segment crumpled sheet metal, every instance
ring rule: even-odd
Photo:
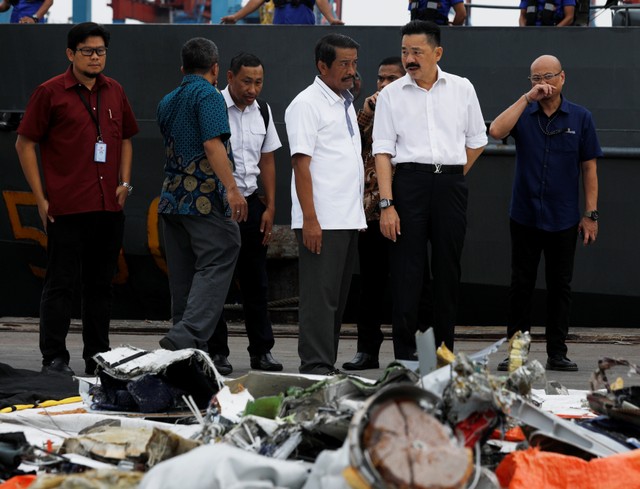
[[[484,372],[470,359],[461,354],[453,364],[422,378],[422,382],[439,389],[443,382],[443,374],[438,372],[446,370],[451,373],[451,381],[440,390],[435,390],[435,396],[441,393],[446,402],[443,410],[448,421],[453,425],[474,413],[484,412],[488,409],[500,409],[504,413],[522,423],[531,427],[539,439],[544,438],[555,439],[598,457],[605,457],[613,454],[627,452],[628,448],[615,441],[607,439],[586,429],[543,411],[519,394],[502,387],[499,383],[501,377],[494,377]],[[511,374],[527,377],[523,382],[528,383],[528,379],[532,378],[530,374],[524,375],[528,367],[524,365]]]
[[[442,396],[444,404],[443,410],[447,420],[451,425],[455,425],[475,413],[481,413],[490,410],[507,414],[517,394],[506,388],[505,378],[490,375],[485,365],[473,361],[461,352],[451,366],[451,380],[444,390]]]
[[[424,389],[440,397],[441,397],[451,378],[452,368],[453,364],[450,364],[436,370],[426,375],[421,376],[419,385]],[[491,345],[475,353],[468,355],[469,360],[485,364],[488,362],[489,355],[498,351],[500,347],[506,340],[506,338],[502,338]]]
[[[614,454],[628,452],[629,448],[609,438],[586,429],[576,424],[544,411],[518,397],[512,403],[509,415],[520,422],[533,428],[535,433],[531,434],[540,440],[545,437],[573,446],[588,454],[598,457],[606,457]]]
[[[518,395],[530,394],[532,384],[536,379],[544,375],[544,370],[537,360],[528,365],[519,367],[508,377],[491,375],[485,364],[474,361],[461,352],[451,365],[451,380],[444,390],[442,397],[443,403],[442,407],[443,417],[465,441],[465,446],[472,448],[478,443],[483,444],[495,427],[506,425],[506,416]]]
[[[245,417],[222,437],[222,441],[226,443],[248,451],[259,453],[262,445],[267,438],[272,436],[278,428],[284,422],[250,415]]]
[[[354,399],[363,401],[368,397],[374,394],[387,385],[403,382],[410,383],[417,383],[418,377],[415,373],[398,363],[392,363],[385,370],[381,378],[375,382],[371,382],[366,379],[350,375],[342,375],[330,377],[305,389],[290,389],[282,404],[280,417],[292,416],[297,421],[301,422],[313,420],[319,411],[327,410],[336,412],[340,411],[340,406],[345,406],[345,400]]]
[[[271,420],[257,416],[246,416],[235,426],[222,436],[222,441],[236,447],[262,455],[283,460],[291,457],[300,460],[312,461],[324,450],[335,450],[343,443],[348,431],[349,423],[352,417],[352,412],[346,413],[321,412],[312,420],[300,422],[295,422],[290,419]]]
[[[606,393],[596,392],[592,392],[587,395],[587,399],[591,408],[596,412],[625,423],[629,423],[637,427],[640,426],[640,386],[631,386]]]
[[[546,379],[546,370],[538,360],[532,360],[510,372],[504,386],[509,390],[527,398],[531,397],[532,387],[536,381]]]
[[[335,449],[342,445],[347,435],[350,420],[353,414],[371,394],[388,384],[402,381],[416,383],[417,375],[398,364],[391,364],[378,382],[354,376],[321,377],[323,379],[309,384],[307,378],[300,386],[296,385],[299,376],[278,374],[254,373],[244,377],[247,384],[257,386],[256,391],[261,393],[263,397],[256,397],[255,404],[278,397],[279,393],[285,392],[286,397],[282,399],[280,411],[273,421],[255,416],[248,416],[246,411],[240,413],[247,400],[253,398],[252,392],[239,382],[229,382],[213,399],[204,418],[201,433],[197,438],[207,443],[219,439],[240,448],[271,457],[284,459],[290,455],[301,460],[313,460],[324,449]],[[265,389],[264,384],[271,385],[275,390]]]
[[[595,391],[603,387],[609,392],[612,390],[611,385],[607,376],[607,371],[617,366],[628,367],[628,375],[631,376],[634,374],[640,374],[640,367],[624,359],[616,359],[608,357],[604,357],[598,360],[598,367],[592,374],[590,380],[590,386],[592,391]]]
[[[608,378],[607,372],[616,367],[626,367],[628,377],[640,374],[640,367],[624,359],[617,359],[605,357],[598,360],[598,367],[592,374],[590,381],[592,391],[587,397],[590,407],[596,412],[620,421],[640,426],[640,385],[635,385],[614,389]],[[606,392],[596,391],[602,387],[606,388]]]

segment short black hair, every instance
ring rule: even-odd
[[[83,42],[89,37],[102,37],[106,48],[109,46],[110,34],[103,26],[92,22],[84,22],[86,23],[81,23],[74,26],[69,30],[67,37],[67,48],[73,51],[75,51],[79,43]]]
[[[346,35],[338,34],[330,34],[323,37],[316,43],[315,50],[315,61],[317,66],[318,62],[322,61],[330,68],[333,62],[336,58],[336,48],[359,49],[360,45],[354,40]]]
[[[424,34],[427,38],[427,42],[436,47],[441,46],[441,31],[439,26],[433,22],[420,20],[414,20],[401,27],[401,35],[403,36],[407,35]]]
[[[189,40],[184,44],[181,51],[182,63],[182,67],[185,74],[200,74],[206,72],[219,62],[219,58],[218,49],[215,43],[207,38],[197,37]]]
[[[234,75],[238,74],[242,67],[255,67],[262,66],[264,71],[264,66],[258,57],[252,54],[244,52],[241,52],[232,58],[229,69]]]
[[[397,66],[404,72],[406,71],[405,70],[401,57],[397,56],[393,56],[391,57],[387,57],[380,61],[378,67],[392,65]]]

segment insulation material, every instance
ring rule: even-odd
[[[66,438],[61,448],[61,453],[74,453],[104,461],[116,464],[121,461],[128,461],[138,466],[142,469],[151,467],[162,461],[187,452],[201,444],[197,442],[186,439],[167,431],[156,428],[140,428],[136,429],[99,425],[81,432],[78,436]]]
[[[136,489],[143,476],[142,472],[126,472],[115,469],[104,469],[88,471],[80,474],[46,474],[38,477],[36,481],[28,489],[118,489]]]

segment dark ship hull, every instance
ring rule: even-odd
[[[635,252],[640,239],[638,219],[640,168],[640,57],[640,28],[580,28],[455,28],[443,30],[443,69],[469,78],[476,87],[485,119],[489,121],[526,90],[529,65],[535,57],[547,53],[560,57],[567,74],[566,97],[592,110],[605,156],[599,161],[601,229],[597,245],[586,248],[579,246],[576,256],[572,321],[574,325],[633,327],[640,325],[640,265]],[[378,61],[384,57],[399,54],[400,36],[398,27],[240,26],[190,25],[113,25],[106,73],[124,85],[142,129],[134,139],[133,183],[137,189],[128,202],[125,242],[115,283],[114,318],[168,319],[170,303],[155,206],[163,176],[164,149],[155,121],[156,106],[161,97],[181,81],[179,48],[189,37],[204,36],[216,41],[221,53],[221,87],[230,58],[241,50],[257,54],[265,64],[266,82],[262,95],[272,105],[274,120],[284,145],[277,153],[277,223],[285,228],[289,224],[291,168],[283,119],[286,106],[316,75],[312,52],[316,40],[331,30],[346,33],[360,42],[359,69],[364,81],[363,94],[373,91]],[[508,212],[514,163],[513,148],[493,140],[468,176],[470,193],[467,236],[463,258],[463,288],[459,324],[505,324],[506,306],[510,270]],[[0,132],[0,254],[2,261],[0,284],[0,316],[37,316],[45,259],[44,236],[14,149],[16,132]],[[40,82],[65,70],[66,25],[44,25],[34,29],[18,25],[0,25],[0,87],[0,111],[23,111],[31,92]],[[273,299],[297,296],[294,245],[285,243],[270,260]],[[541,269],[534,310],[536,324],[544,321],[544,277]],[[354,275],[353,297],[357,295],[358,275]],[[344,321],[355,320],[351,306]]]

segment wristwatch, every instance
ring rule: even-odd
[[[381,199],[378,205],[380,209],[385,209],[394,205],[394,204],[393,200],[389,199]]]
[[[131,195],[134,187],[129,183],[127,182],[120,182],[119,185],[127,189],[129,195]]]
[[[589,218],[594,221],[598,221],[599,219],[599,213],[597,210],[593,210],[591,211],[587,211],[582,215],[585,217]]]
[[[35,23],[39,23],[39,19],[37,15],[36,14],[32,14],[34,15],[31,15],[31,17],[34,21]]]

